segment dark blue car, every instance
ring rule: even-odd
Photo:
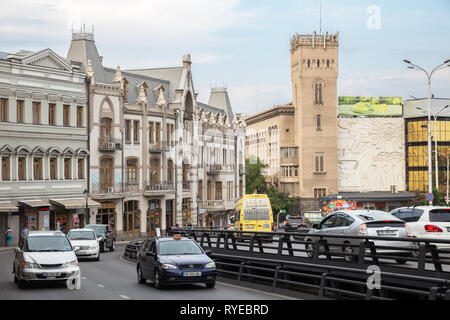
[[[175,235],[171,238],[151,238],[144,241],[141,248],[137,256],[138,260],[137,265],[137,278],[139,283],[145,284],[148,279],[153,282],[154,286],[158,289],[167,284],[196,283],[205,283],[208,288],[214,288],[217,272],[215,263],[195,241],[191,239],[181,237],[180,235]]]

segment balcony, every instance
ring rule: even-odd
[[[175,192],[175,187],[173,182],[172,181],[166,182],[160,182],[160,183],[144,181],[145,188],[144,191],[144,195],[147,196],[163,195],[169,193]]]
[[[207,174],[216,175],[214,174],[233,173],[234,171],[234,165],[219,165],[216,164],[212,165],[208,165],[207,168]]]
[[[298,157],[289,157],[283,158],[283,156],[280,160],[280,165],[298,165],[299,161]]]
[[[122,198],[123,196],[122,185],[120,184],[116,184],[111,183],[107,184],[92,184],[92,190],[91,188],[92,198],[95,199],[115,199]]]
[[[208,212],[221,211],[225,210],[225,207],[224,200],[204,200],[199,202],[199,205],[201,209],[206,209]]]
[[[170,143],[169,145],[166,141],[158,141],[160,142],[153,143],[149,143],[149,152],[152,153],[157,153],[162,152],[169,151],[170,147]]]
[[[112,152],[117,150],[121,150],[121,140],[119,139],[103,138],[99,138],[98,143],[98,149],[99,151],[103,151]]]
[[[183,182],[182,185],[183,190],[190,190],[190,182]]]
[[[139,188],[139,183],[137,182],[127,182],[125,186],[125,192],[133,192],[135,193],[140,191]]]

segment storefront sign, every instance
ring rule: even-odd
[[[322,204],[322,212],[323,216],[325,216],[332,212],[339,210],[355,210],[356,208],[356,201],[352,200],[332,200],[328,201],[323,199]]]
[[[338,107],[339,111],[339,116],[367,116],[371,117],[378,116],[395,116],[400,117],[403,115],[402,98],[400,97],[360,97],[339,97]]]

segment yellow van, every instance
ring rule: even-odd
[[[269,198],[266,194],[251,194],[245,195],[238,201],[234,213],[234,219],[231,220],[234,222],[234,230],[245,231],[272,232],[274,227],[273,222],[273,215]]]

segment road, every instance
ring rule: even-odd
[[[117,251],[102,253],[100,262],[90,261],[79,261],[82,277],[80,290],[69,290],[64,283],[36,284],[24,289],[18,289],[17,285],[13,282],[12,267],[14,251],[0,251],[0,300],[16,299],[21,300],[129,300],[228,300],[278,300],[293,299],[289,297],[224,283],[218,281],[214,289],[207,289],[204,284],[184,285],[169,287],[160,290],[154,289],[149,281],[146,285],[137,284],[135,264],[121,258],[125,246],[119,246]]]

